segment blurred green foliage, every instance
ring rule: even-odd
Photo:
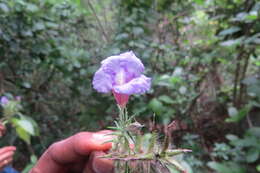
[[[220,173],[231,172],[254,172],[259,171],[259,144],[260,81],[259,76],[260,56],[260,24],[259,19],[260,1],[256,0],[149,0],[70,0],[66,1],[58,0],[0,0],[0,91],[3,96],[11,93],[22,98],[23,114],[36,121],[39,127],[39,136],[33,137],[30,144],[26,144],[17,139],[12,127],[8,127],[9,135],[1,139],[1,145],[16,145],[18,149],[15,165],[18,169],[23,169],[30,160],[30,155],[39,155],[53,142],[83,130],[97,130],[105,128],[112,124],[117,112],[115,102],[111,96],[96,93],[92,88],[91,79],[101,60],[108,56],[132,49],[146,66],[146,74],[153,78],[153,85],[151,90],[148,94],[140,96],[130,96],[129,113],[137,114],[137,118],[150,128],[155,115],[157,129],[163,131],[164,127],[173,120],[178,120],[179,125],[173,134],[174,145],[192,149],[194,155],[181,158],[185,160],[191,172],[210,172],[215,171]],[[30,162],[35,162],[35,156]],[[26,155],[22,153],[31,153]]]

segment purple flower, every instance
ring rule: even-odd
[[[99,92],[105,93],[112,92],[114,95],[118,104],[123,106],[127,103],[129,95],[134,94],[142,94],[149,90],[151,83],[151,79],[143,75],[144,70],[144,66],[139,58],[138,59],[132,51],[128,51],[119,55],[111,56],[107,58],[101,62],[101,66],[94,76],[93,83],[94,88]]]
[[[21,101],[21,96],[16,96],[15,99],[17,101]]]
[[[6,105],[7,103],[8,105],[9,100],[6,96],[2,96],[1,98],[1,102],[0,100],[2,106]]]

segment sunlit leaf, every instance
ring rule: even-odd
[[[39,9],[36,5],[31,3],[27,3],[26,6],[27,10],[31,12],[37,12]]]
[[[244,118],[246,116],[247,116],[248,113],[251,108],[252,107],[249,106],[245,107],[242,109],[236,114],[226,119],[225,122],[230,122],[228,123],[233,122],[238,122]]]
[[[30,144],[30,136],[23,128],[19,127],[18,128],[17,126],[16,131],[19,137],[25,141],[26,143]]]
[[[35,134],[33,126],[30,121],[29,121],[25,119],[21,119],[23,120],[19,120],[17,123],[19,126],[21,128],[27,132],[28,133],[32,135],[36,135]]]
[[[239,45],[241,43],[242,39],[243,38],[237,38],[239,39],[234,39],[225,41],[220,43],[221,46],[232,46]]]
[[[9,10],[8,6],[4,3],[0,3],[0,10],[6,13],[10,11]]]
[[[241,30],[241,28],[239,27],[233,27],[226,29],[220,32],[219,35],[219,36],[223,36],[232,34]]]
[[[230,117],[236,116],[238,114],[238,110],[234,107],[229,107],[228,109],[228,113]]]
[[[260,164],[259,166],[258,164],[256,168],[259,173],[260,171]]]
[[[257,159],[258,161],[259,155],[260,150],[259,152],[259,150],[255,148],[251,148],[246,154],[246,159],[248,163],[252,163],[256,161]]]
[[[193,0],[196,4],[201,5],[203,5],[205,1],[203,0]]]

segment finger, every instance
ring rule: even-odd
[[[86,173],[113,173],[114,171],[113,161],[109,159],[103,158],[102,157],[107,153],[100,151],[95,151],[91,153],[89,160],[86,166],[86,167],[83,172]]]
[[[88,154],[92,151],[103,151],[108,150],[112,147],[112,143],[110,142],[113,138],[114,137],[112,135],[108,135],[112,133],[113,132],[108,130],[104,130],[96,133],[92,133],[88,135],[88,140],[86,140],[86,136],[85,132],[80,133],[75,136],[74,139],[74,148],[76,152],[82,155],[84,155]]]
[[[0,155],[2,155],[2,154],[7,152],[12,151],[14,152],[16,149],[16,147],[12,146],[6,146],[8,147],[4,147],[0,148]]]
[[[49,173],[66,172],[68,168],[69,169],[68,165],[72,165],[70,164],[73,163],[86,159],[87,156],[94,150],[107,150],[111,148],[113,144],[109,143],[103,144],[107,141],[112,138],[107,135],[107,134],[112,132],[110,131],[102,131],[97,133],[86,132],[82,132],[70,137],[66,139],[55,143],[50,146],[47,150],[41,157],[34,168],[32,169],[30,173],[37,173],[44,169]]]
[[[7,159],[13,156],[14,154],[14,152],[13,151],[10,151],[6,152],[0,155],[0,162],[2,162]]]
[[[0,124],[0,137],[2,137],[5,133],[6,129],[5,126],[4,126]]]
[[[12,162],[13,158],[10,158],[8,159],[4,162],[0,162],[0,170],[1,172],[4,168],[4,167],[8,165]]]
[[[1,159],[0,162],[0,167],[3,167],[7,165],[11,162],[13,158],[13,154],[15,153],[12,152],[8,152],[10,153],[6,153],[0,156],[2,157],[0,159]]]
[[[29,173],[44,173],[42,172],[51,173],[65,173],[67,172],[67,168],[66,165],[61,164],[55,161],[54,161],[49,152],[49,150],[46,150],[45,152],[40,158],[35,166],[31,169]]]
[[[107,135],[109,131],[100,131],[102,132],[95,133],[85,132],[81,132],[73,136],[62,141],[56,143],[50,147],[50,153],[54,160],[55,160],[60,163],[70,163],[76,161],[85,157],[92,151],[99,150],[99,151],[104,150],[102,151],[107,150],[111,148],[112,147],[112,143],[104,143],[107,141],[111,140],[111,136]]]
[[[2,168],[8,165],[13,161],[13,157],[8,157],[10,158],[7,158],[3,161],[0,162],[0,168]]]

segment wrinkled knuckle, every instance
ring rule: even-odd
[[[80,153],[86,153],[86,146],[88,146],[90,138],[91,138],[91,132],[80,132],[76,134],[73,137],[72,142],[73,140],[73,145],[75,152]]]
[[[76,133],[73,137],[73,141],[77,143],[77,142],[81,142],[83,140],[81,139],[86,139],[87,137],[87,140],[90,136],[90,132],[80,132]]]
[[[90,132],[79,132],[74,135],[75,138],[79,138],[83,136],[86,136],[90,134]]]
[[[47,152],[49,154],[54,153],[52,152],[56,150],[58,146],[58,142],[54,142],[56,143],[51,144],[48,149]]]

